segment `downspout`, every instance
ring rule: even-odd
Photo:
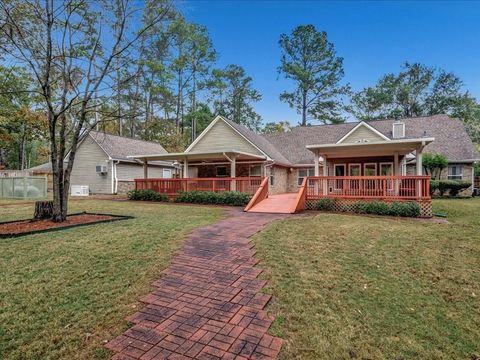
[[[114,172],[114,194],[117,194],[118,192],[118,185],[117,168],[117,163],[118,165],[120,161],[117,160],[116,162],[114,161],[112,161]]]

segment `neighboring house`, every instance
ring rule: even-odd
[[[145,177],[145,169],[150,177],[163,178],[172,178],[175,174],[175,168],[171,162],[157,161],[149,163],[146,170],[141,162],[128,156],[142,152],[146,152],[167,154],[167,152],[160,144],[108,134],[101,132],[92,131],[79,142],[71,175],[71,186],[80,185],[87,185],[91,194],[109,194],[124,193],[134,188],[134,179]],[[51,186],[51,163],[46,163],[27,170],[40,174],[49,174],[49,190]]]
[[[183,153],[167,154],[137,151],[135,158],[144,161],[176,161],[184,166],[183,177],[195,178],[222,177],[270,176],[270,194],[276,194],[298,191],[304,177],[317,175],[336,176],[422,175],[423,169],[421,164],[422,154],[428,152],[445,154],[449,160],[449,167],[441,174],[444,179],[462,179],[473,181],[473,164],[480,159],[478,152],[472,143],[461,121],[444,115],[425,117],[407,118],[399,120],[381,120],[368,122],[352,122],[335,125],[324,125],[301,127],[296,127],[287,132],[262,135],[253,132],[243,126],[218,116]]]

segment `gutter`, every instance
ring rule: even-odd
[[[117,194],[118,186],[117,169],[116,165],[120,162],[119,160],[115,160],[111,158],[108,160],[110,161],[112,165],[111,182],[111,193],[113,194]]]

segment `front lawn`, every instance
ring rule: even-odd
[[[120,334],[129,325],[123,318],[133,313],[138,305],[138,297],[149,292],[151,282],[159,278],[187,232],[196,227],[205,226],[219,219],[222,215],[221,209],[99,200],[80,200],[71,202],[70,212],[85,211],[129,215],[134,215],[136,219],[94,225],[0,241],[0,359],[106,359],[112,354],[103,347],[103,342]],[[18,201],[8,201],[15,204],[0,207],[0,221],[28,218],[33,215],[33,205]]]
[[[477,359],[480,355],[480,198],[462,200],[434,200],[434,211],[448,214],[449,224],[439,224],[414,220],[376,218],[322,213],[312,217],[292,219],[273,224],[255,237],[257,255],[266,271],[265,276],[270,280],[266,291],[274,295],[269,309],[277,318],[270,332],[286,339],[280,359]]]

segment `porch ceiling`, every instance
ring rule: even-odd
[[[434,138],[419,138],[417,139],[407,139],[391,140],[375,142],[353,143],[328,144],[310,145],[306,146],[308,150],[321,155],[325,155],[330,158],[357,157],[394,155],[395,151],[402,155],[406,155],[434,141]]]
[[[230,158],[234,157],[239,161],[246,160],[266,160],[265,156],[253,154],[232,149],[232,150],[220,152],[184,152],[180,153],[158,154],[148,154],[131,156],[131,158],[142,160],[153,161],[159,160],[168,161],[175,161],[182,162],[186,160],[189,162],[200,161],[224,161]]]

